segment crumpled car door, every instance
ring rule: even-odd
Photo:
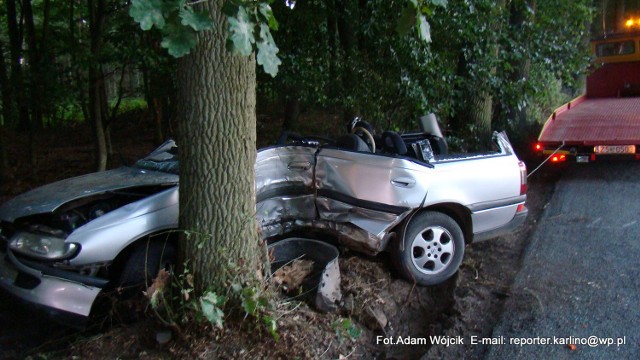
[[[266,238],[286,232],[288,226],[299,220],[313,220],[317,218],[317,213],[315,203],[315,192],[313,180],[314,172],[316,147],[310,146],[278,146],[260,150],[257,155],[256,164],[256,215],[262,234],[262,238]]]
[[[320,219],[338,223],[350,223],[381,239],[385,237],[388,231],[405,218],[412,210],[420,207],[426,197],[429,180],[429,173],[432,169],[409,160],[390,156],[325,148],[321,149],[317,157],[315,184],[317,191],[316,203]]]

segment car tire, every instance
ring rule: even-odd
[[[435,285],[443,282],[456,273],[463,259],[465,243],[463,233],[458,223],[448,215],[439,212],[427,211],[417,214],[409,220],[402,237],[396,245],[394,259],[399,272],[408,280],[421,285]]]
[[[172,242],[162,241],[143,240],[136,244],[126,261],[118,278],[117,285],[122,298],[127,298],[139,292],[143,286],[149,286],[160,270],[162,268],[168,271],[175,266],[177,259],[177,250]]]

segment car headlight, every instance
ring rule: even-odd
[[[13,236],[9,244],[9,248],[14,251],[25,255],[37,258],[49,260],[57,260],[67,258],[73,256],[79,248],[78,244],[65,242],[64,239],[51,236],[37,234],[25,232],[19,232]]]

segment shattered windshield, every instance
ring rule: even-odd
[[[179,173],[178,148],[174,140],[168,140],[143,159],[137,161],[134,166],[141,169],[165,172],[178,175]]]

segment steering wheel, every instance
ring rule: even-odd
[[[353,134],[354,134],[358,131],[360,131],[366,136],[368,141],[369,141],[372,152],[372,153],[376,153],[376,148],[375,141],[372,134],[366,128],[359,126],[355,127],[351,130],[352,135]]]

